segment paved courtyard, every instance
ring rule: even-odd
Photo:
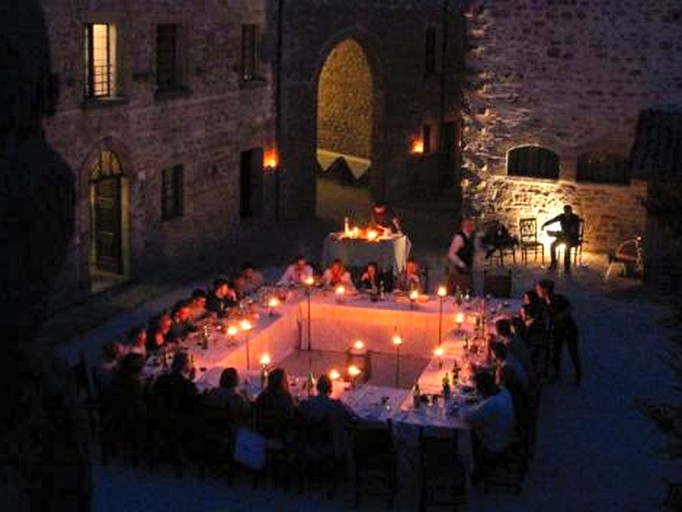
[[[555,274],[558,291],[567,295],[575,306],[575,315],[581,330],[581,346],[585,375],[583,386],[577,388],[573,385],[570,364],[565,356],[563,380],[546,387],[541,407],[536,454],[526,478],[521,496],[485,496],[477,489],[467,495],[466,510],[555,511],[592,510],[654,511],[662,499],[665,479],[675,468],[668,467],[659,452],[666,440],[635,409],[635,400],[672,398],[673,377],[665,359],[670,331],[660,322],[669,314],[665,298],[656,296],[636,281],[618,277],[604,284],[605,256],[586,254],[584,264],[569,276]],[[95,464],[95,511],[176,511],[341,510],[352,509],[348,495],[328,500],[321,494],[299,495],[268,489],[253,490],[246,481],[233,487],[218,479],[201,480],[191,474],[182,479],[113,465],[106,467]],[[145,321],[149,315],[185,296],[197,285],[205,284],[211,276],[206,275],[148,285],[146,289],[131,287],[127,297],[95,300],[93,310],[105,307],[108,299],[121,305],[112,314],[92,313],[92,322],[99,325],[94,329],[86,322],[75,328],[67,343],[56,345],[67,358],[77,358],[81,352],[96,356],[99,344],[118,336],[132,326]],[[429,241],[438,239],[434,231],[445,230],[443,219],[450,213],[440,211],[441,221],[435,230],[424,224],[425,236],[416,232],[414,238],[416,255],[433,267],[432,283],[438,282],[442,256],[449,240],[445,238],[440,249]],[[301,252],[312,250],[332,223],[320,222],[311,228],[299,229],[287,227],[288,237],[299,231],[299,237],[277,242],[297,245]],[[547,272],[538,263],[513,268],[513,295],[518,296]],[[281,271],[282,265],[275,265],[277,250],[261,260],[272,279]],[[417,506],[412,496],[401,496],[396,507],[401,510],[412,510]],[[71,322],[88,317],[88,307],[82,306],[80,312],[71,313]],[[53,326],[68,325],[69,313],[52,321]],[[382,508],[382,503],[370,503],[363,510]]]

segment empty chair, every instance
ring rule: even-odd
[[[352,424],[352,474],[356,507],[359,503],[361,494],[370,495],[386,495],[390,506],[392,507],[396,490],[396,457],[391,422],[370,422],[358,420]]]
[[[427,505],[451,505],[455,510],[464,493],[466,480],[465,470],[458,457],[458,434],[456,429],[435,429],[420,427],[419,434],[419,507],[420,511],[426,510]]]
[[[543,266],[544,264],[544,244],[538,241],[537,228],[537,218],[522,218],[519,222],[519,246],[521,250],[522,263],[527,264],[529,253],[533,253],[534,261],[537,261],[538,252],[541,256]]]
[[[512,278],[511,269],[505,270],[501,272],[490,272],[486,269],[484,272],[483,292],[485,296],[490,295],[499,298],[511,298]]]

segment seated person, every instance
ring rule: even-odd
[[[371,225],[377,228],[381,231],[388,230],[397,233],[401,233],[401,227],[399,219],[390,206],[384,201],[376,201],[371,208]]]
[[[492,471],[496,463],[508,448],[514,433],[514,408],[511,396],[504,387],[500,388],[495,382],[494,378],[489,372],[481,371],[474,374],[474,381],[479,394],[484,399],[479,404],[472,406],[462,405],[461,414],[463,419],[471,425],[474,435],[474,455],[476,466],[472,481],[476,482],[483,478]]]
[[[141,355],[134,353],[128,353],[121,361],[112,381],[111,392],[107,399],[112,415],[116,415],[118,422],[132,427],[136,425],[144,425],[144,417],[147,410],[145,396],[145,385],[143,377],[144,360]]]
[[[303,256],[297,256],[294,260],[292,264],[289,265],[280,279],[277,284],[286,286],[295,285],[300,285],[304,284],[305,280],[310,277],[313,277],[313,270],[306,260]]]
[[[102,346],[102,355],[100,361],[95,369],[95,377],[97,381],[97,385],[100,387],[106,388],[110,387],[115,373],[117,371],[119,362],[124,355],[124,348],[118,341],[113,341]]]
[[[201,289],[195,289],[192,293],[189,305],[188,321],[196,325],[196,323],[205,318],[208,312],[206,307],[207,301],[207,295],[205,291]]]
[[[328,287],[334,287],[342,285],[348,290],[354,290],[355,288],[350,273],[346,269],[345,265],[341,259],[335,259],[331,264],[324,272],[321,278],[321,285]]]
[[[642,237],[638,237],[624,241],[620,244],[616,250],[615,254],[609,254],[609,263],[619,262],[623,264],[623,275],[627,277],[640,275],[643,271],[643,241]]]
[[[360,276],[358,288],[364,291],[379,290],[383,287],[385,291],[387,288],[384,277],[381,273],[376,262],[369,262]]]
[[[512,322],[508,319],[504,318],[496,321],[495,324],[498,340],[506,345],[509,353],[514,356],[517,361],[521,364],[526,376],[531,380],[535,379],[529,350],[521,334],[515,333],[512,329]]]
[[[269,373],[267,387],[260,393],[254,404],[256,412],[257,423],[256,427],[259,433],[268,438],[283,440],[287,438],[294,413],[294,405],[292,396],[289,390],[287,375],[283,369],[277,368]]]
[[[169,336],[171,340],[178,339],[182,339],[192,332],[196,331],[196,327],[189,321],[189,302],[185,300],[181,300],[175,305],[172,317],[172,324]]]
[[[485,256],[488,260],[497,249],[504,248],[513,247],[518,244],[518,239],[510,234],[508,229],[500,222],[496,220],[489,224],[480,242],[487,248]]]
[[[236,368],[226,368],[221,374],[219,387],[211,389],[204,398],[204,403],[212,407],[224,407],[228,409],[231,418],[237,426],[248,426],[251,420],[251,408],[244,396],[237,391],[239,383],[239,376]]]
[[[138,326],[132,329],[129,336],[130,342],[130,347],[127,353],[135,353],[141,355],[145,360],[147,356],[147,347],[148,341],[146,328]]]
[[[416,289],[419,293],[423,293],[419,266],[415,259],[411,258],[407,260],[404,270],[399,274],[395,285],[395,289],[405,292],[410,292]]]
[[[168,313],[163,312],[156,318],[152,320],[150,329],[149,329],[147,337],[147,353],[153,352],[164,346],[167,342],[171,341],[170,334],[171,328],[173,323],[172,318]]]
[[[554,270],[557,265],[557,249],[562,243],[565,247],[564,252],[564,267],[566,272],[570,272],[571,260],[571,248],[578,245],[580,236],[580,218],[574,213],[571,205],[565,205],[563,213],[543,223],[541,230],[547,226],[559,222],[561,230],[557,232],[551,232],[549,236],[554,236],[555,240],[551,243],[550,248],[551,262],[549,268]]]
[[[301,415],[314,421],[321,421],[325,419],[329,420],[331,424],[332,434],[332,439],[336,455],[341,456],[346,453],[347,443],[347,428],[350,423],[356,416],[354,412],[339,400],[331,398],[332,388],[332,381],[328,376],[323,374],[319,378],[316,385],[318,394],[303,401],[299,406],[299,411]]]
[[[220,317],[226,316],[230,309],[236,305],[238,301],[236,294],[230,287],[227,280],[220,278],[214,282],[212,291],[207,299],[206,307],[208,311]]]
[[[194,373],[194,368],[192,368],[189,356],[186,352],[177,352],[174,356],[171,366],[171,373],[160,375],[156,380],[153,387],[153,392],[156,397],[160,398],[169,411],[178,417],[191,418],[198,399],[198,391],[196,386],[193,381]]]
[[[252,294],[265,284],[265,279],[262,273],[255,269],[254,265],[251,263],[245,263],[242,267],[241,273],[245,280],[245,290],[247,294]]]
[[[240,273],[233,275],[231,282],[231,287],[237,296],[237,300],[241,300],[248,296],[246,281],[245,277]]]

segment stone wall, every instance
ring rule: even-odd
[[[172,3],[162,0],[106,0],[74,3],[67,0],[44,0],[52,52],[53,68],[59,74],[62,93],[57,114],[46,125],[48,140],[65,158],[77,174],[77,207],[76,232],[60,289],[71,301],[89,292],[90,278],[88,255],[91,235],[88,172],[90,164],[102,148],[116,152],[123,164],[123,222],[124,268],[128,277],[140,276],[172,264],[193,264],[227,244],[240,229],[239,206],[240,152],[257,147],[274,146],[274,113],[272,72],[268,63],[261,62],[257,81],[242,82],[240,70],[242,24],[266,24],[264,3],[244,0],[198,2],[187,0]],[[114,23],[118,34],[118,98],[84,104],[84,61],[83,32],[85,23]],[[171,94],[158,94],[155,79],[155,26],[159,23],[175,23],[181,27],[180,59],[185,89]],[[184,215],[168,221],[161,220],[161,169],[176,165],[184,165]]]
[[[593,252],[614,252],[619,242],[633,236],[645,234],[646,216],[642,202],[647,197],[647,187],[645,181],[637,181],[628,186],[616,186],[589,184],[580,184],[570,181],[549,182],[545,180],[537,180],[502,177],[491,177],[480,185],[475,194],[480,200],[477,206],[482,221],[500,220],[506,224],[514,234],[518,234],[519,218],[537,217],[539,235],[541,235],[540,226],[563,211],[563,206],[569,204],[573,206],[575,213],[585,220],[585,243],[583,250]],[[560,229],[557,225],[547,229]],[[542,236],[544,242],[552,241]]]
[[[294,2],[284,2],[281,57],[282,68],[280,129],[280,147],[283,165],[282,190],[286,217],[298,217],[313,214],[315,209],[316,127],[317,107],[315,100],[320,72],[330,53],[340,42],[351,39],[361,46],[368,60],[373,82],[370,189],[374,197],[382,196],[392,200],[413,197],[414,184],[421,174],[422,162],[413,158],[409,153],[412,140],[420,134],[424,124],[432,125],[433,138],[437,140],[439,123],[459,120],[461,90],[459,86],[464,31],[459,21],[460,6],[458,1],[438,2],[427,0],[298,0]],[[436,68],[432,73],[425,70],[425,51],[426,31],[430,28],[436,31],[435,53]],[[273,1],[270,18],[274,24],[278,21],[277,3]],[[448,41],[446,55],[441,51],[444,38]]]
[[[371,153],[372,110],[372,77],[368,62],[363,50],[357,43],[351,40],[347,40],[340,43],[329,55],[322,69],[319,81],[318,93],[317,130],[317,147],[323,149],[370,159]]]
[[[635,183],[629,187],[575,183],[577,156],[586,152],[602,152],[628,156],[634,139],[639,110],[663,103],[682,104],[682,8],[677,1],[643,2],[636,0],[498,0],[494,2],[471,1],[466,11],[470,52],[467,56],[468,86],[467,93],[468,113],[464,137],[466,166],[470,175],[465,184],[483,182],[482,186],[472,186],[466,191],[470,208],[497,203],[503,205],[504,215],[513,222],[533,200],[516,201],[529,195],[527,180],[505,179],[507,151],[519,146],[534,145],[549,148],[560,156],[560,182],[541,186],[540,199],[550,190],[559,193],[551,200],[560,203],[566,195],[584,203],[578,207],[589,213],[587,226],[595,231],[591,240],[600,240],[591,249],[609,249],[621,238],[642,231],[645,213],[636,198],[643,194],[641,184]]]

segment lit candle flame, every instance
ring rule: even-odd
[[[419,292],[415,290],[413,290],[409,295],[409,299],[414,302],[415,301],[417,300],[419,296]]]
[[[233,337],[237,335],[238,331],[238,329],[234,326],[229,326],[227,330],[227,335],[231,337]]]
[[[434,350],[434,354],[437,358],[441,358],[443,356],[444,352],[443,348],[442,347],[438,347]]]
[[[447,294],[447,290],[445,286],[439,286],[438,290],[437,291],[437,295],[442,298],[446,296]]]
[[[396,346],[398,346],[402,345],[403,341],[402,337],[398,334],[397,334],[392,337],[392,344]]]
[[[359,229],[356,225],[354,228],[353,226],[352,233],[353,237],[356,238],[359,236]]]
[[[410,153],[413,154],[417,155],[419,154],[423,154],[425,149],[424,146],[424,141],[420,138],[416,138],[412,143],[410,147]]]
[[[460,325],[464,323],[464,314],[460,312],[456,314],[455,319],[456,323]]]
[[[378,232],[374,230],[369,230],[367,233],[367,240],[372,241],[376,240],[378,237]]]
[[[269,300],[268,304],[270,308],[274,308],[278,306],[279,304],[279,299],[275,298],[277,297],[273,297]]]
[[[350,377],[354,378],[361,374],[362,373],[360,369],[356,366],[354,365],[352,365],[348,367],[348,373]]]
[[[335,291],[337,295],[344,295],[346,291],[344,286],[342,285],[340,285],[336,287]]]
[[[340,379],[341,375],[340,374],[337,370],[333,369],[329,372],[329,377],[332,381]]]
[[[304,284],[308,286],[312,286],[314,283],[314,278],[311,276],[309,276],[304,279]]]
[[[272,363],[271,358],[269,355],[270,354],[263,354],[260,359],[260,363],[262,366],[266,366]]]
[[[365,345],[363,341],[361,340],[356,340],[353,345],[353,348],[356,350],[360,350],[364,349]]]
[[[252,323],[248,320],[241,320],[239,324],[241,329],[244,331],[248,331],[252,329],[253,327]]]
[[[279,156],[276,148],[270,148],[264,152],[263,159],[263,164],[264,168],[270,170],[274,170],[278,166],[279,162]]]

